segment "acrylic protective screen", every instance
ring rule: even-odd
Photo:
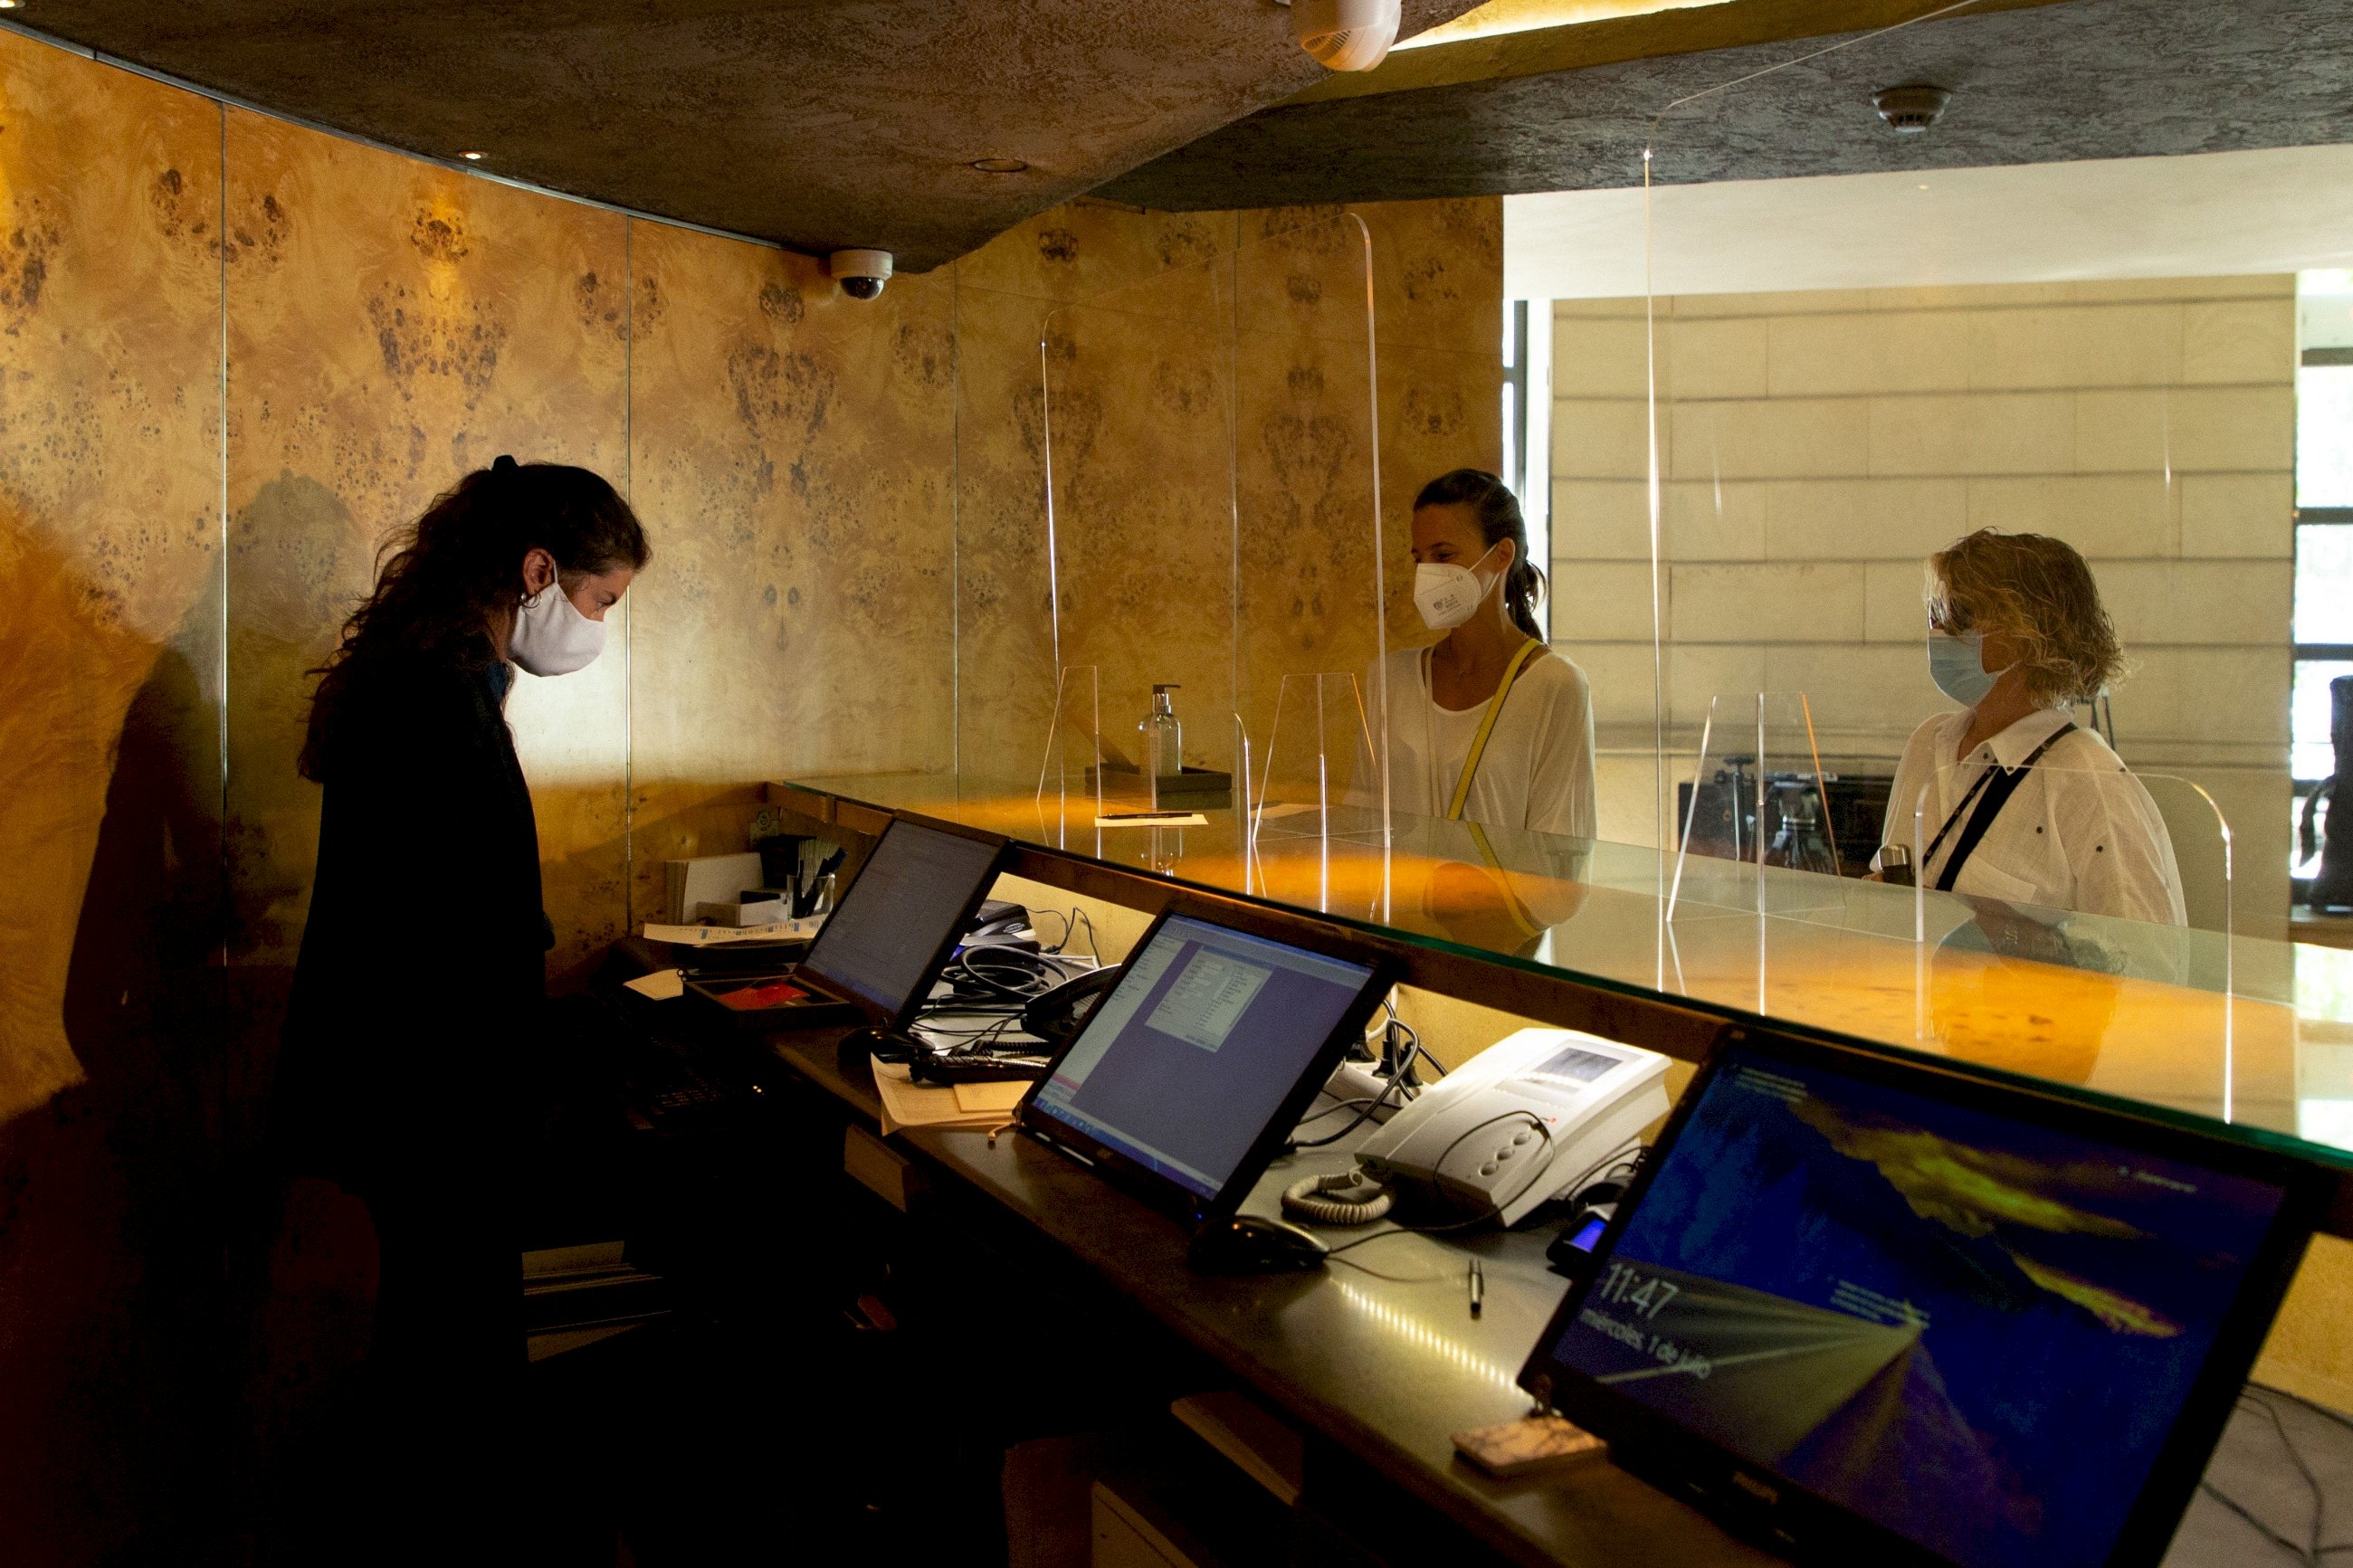
[[[997,855],[997,846],[900,820],[892,823],[866,864],[821,929],[802,968],[807,973],[869,1004],[885,1017],[898,1017],[934,978],[932,970],[991,879]]]
[[[1038,1090],[1030,1109],[1063,1122],[1202,1198],[1218,1196],[1375,977],[1374,969],[1183,916],[1165,921]]]
[[[2281,1188],[1737,1047],[1713,1077],[1550,1352],[1550,1358],[1742,1458],[1969,1568],[2100,1563],[2107,1559],[2286,1194]]]

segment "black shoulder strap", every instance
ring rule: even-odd
[[[2076,727],[2071,721],[2049,736],[2013,770],[1989,763],[1989,781],[1935,884],[1937,890],[1950,892],[1966,863],[2007,804],[2042,755]]]

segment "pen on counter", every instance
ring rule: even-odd
[[[1480,1261],[1474,1258],[1470,1263],[1468,1272],[1468,1284],[1469,1304],[1471,1315],[1475,1318],[1482,1315],[1483,1301],[1483,1270]]]

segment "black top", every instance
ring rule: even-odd
[[[361,1191],[422,1161],[443,1169],[496,1154],[511,1128],[520,1054],[544,995],[543,954],[554,943],[543,906],[534,812],[501,704],[510,672],[501,664],[473,667],[417,658],[354,674],[334,743],[321,760],[324,786],[313,894],[291,990],[273,1118],[278,1145],[295,1173],[328,1176]]]

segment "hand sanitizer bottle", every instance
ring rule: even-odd
[[[1172,786],[1182,773],[1181,724],[1174,713],[1171,694],[1180,688],[1175,683],[1154,685],[1151,713],[1140,723],[1140,765],[1145,774],[1152,810],[1160,810],[1164,780]]]

